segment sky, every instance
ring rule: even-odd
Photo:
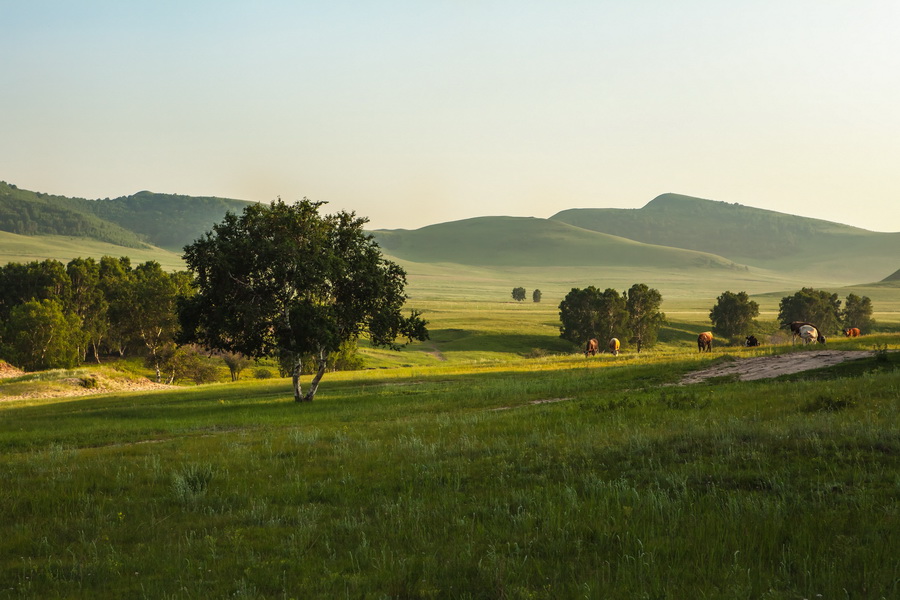
[[[368,1],[0,0],[0,180],[34,191],[94,199],[128,195],[141,191],[262,201],[310,199],[329,202],[324,211],[351,210],[370,219],[370,228],[409,228],[485,215],[548,217],[568,208],[639,208],[658,195],[671,192],[829,220],[877,231],[900,232],[900,2],[893,0],[763,0],[421,1]]]

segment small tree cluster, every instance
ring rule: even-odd
[[[512,291],[512,298],[518,302],[526,300],[526,289],[523,287],[515,287]]]
[[[172,341],[178,327],[177,299],[191,292],[190,277],[187,273],[166,273],[157,262],[151,261],[132,267],[129,259],[105,256],[98,262],[92,258],[71,260],[66,266],[54,259],[24,264],[10,263],[0,269],[0,350],[8,360],[28,370],[75,366],[90,354],[99,363],[101,353],[116,353],[123,357],[127,352],[145,353],[160,379],[164,347]]]
[[[814,323],[821,332],[834,333],[843,328],[855,327],[864,330],[870,330],[874,324],[872,303],[869,297],[850,294],[846,297],[843,310],[837,294],[811,288],[803,288],[793,295],[782,298],[780,302],[778,319],[782,326],[787,327],[791,322],[800,321]]]
[[[593,285],[583,289],[573,288],[559,305],[561,326],[559,336],[575,344],[581,344],[592,337],[605,341],[613,337],[626,339],[635,344],[639,353],[643,347],[655,344],[659,330],[665,322],[665,316],[659,309],[663,298],[658,291],[643,284],[634,284],[629,290],[620,294],[616,289],[608,288],[602,292]]]
[[[783,327],[788,327],[791,322],[800,321],[814,323],[821,333],[833,334],[839,329],[841,322],[841,302],[836,294],[810,288],[803,288],[791,296],[783,297],[779,304],[778,320]]]

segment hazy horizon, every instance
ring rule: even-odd
[[[880,0],[848,4],[792,0],[729,4],[708,1],[488,2],[135,2],[38,0],[26,3],[0,2],[3,94],[0,98],[0,179],[33,191],[95,199],[130,195],[142,191],[265,201],[308,197],[368,217],[372,228],[399,229],[488,215],[547,217],[569,208],[640,208],[658,195],[670,192],[831,221],[878,231],[900,232],[900,183],[895,164],[900,151],[900,4]]]

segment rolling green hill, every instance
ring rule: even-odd
[[[29,236],[54,235],[88,238],[129,248],[141,248],[146,246],[141,236],[126,228],[97,216],[90,209],[90,201],[82,199],[54,196],[23,190],[4,182],[0,182],[0,231]]]
[[[20,189],[14,185],[0,182],[0,231],[31,236],[54,235],[86,238],[130,248],[142,248],[150,245],[180,252],[183,246],[192,242],[222,219],[227,211],[240,212],[250,202],[216,197],[196,197],[143,191],[133,195],[113,199],[93,200],[50,195]]]
[[[895,270],[900,249],[900,233],[877,233],[841,224],[744,206],[674,194],[663,194],[640,209],[573,209],[560,212],[549,219],[594,231],[616,235],[642,242],[712,253],[742,264],[815,278],[860,282],[880,280]]]
[[[211,229],[214,224],[220,222],[228,211],[239,213],[251,202],[214,197],[196,197],[143,191],[133,195],[107,200],[93,201],[89,206],[94,213],[106,220],[143,236],[154,245],[180,252],[184,245],[189,244]]]
[[[564,223],[544,219],[520,217],[480,217],[465,220],[428,226],[415,230],[377,230],[374,234],[380,246],[390,255],[410,261],[425,263],[455,263],[486,266],[622,266],[633,267],[739,269],[734,263],[709,253],[665,247],[626,239],[618,236],[592,231]]]

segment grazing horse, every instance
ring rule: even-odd
[[[789,324],[789,327],[792,334],[792,344],[794,343],[795,339],[801,336],[800,331],[801,327],[805,326],[816,327],[812,323],[806,322],[794,321]]]
[[[844,333],[846,337],[859,337],[861,334],[860,330],[861,329],[853,327],[855,328],[849,328],[844,330]]]
[[[800,337],[807,345],[812,342],[825,343],[825,337],[819,333],[815,327],[810,325],[804,325],[800,327]]]
[[[599,343],[597,339],[592,338],[587,342],[584,353],[586,357],[589,356],[593,356],[599,352]]]
[[[618,355],[620,346],[620,341],[616,338],[611,338],[608,343],[608,348],[609,352],[616,356]]]
[[[712,332],[704,332],[699,334],[697,339],[698,347],[699,352],[707,351],[707,352],[711,351],[713,336]]]
[[[746,336],[746,340],[745,345],[748,347],[756,347],[760,346],[760,342],[759,341],[754,335]]]

